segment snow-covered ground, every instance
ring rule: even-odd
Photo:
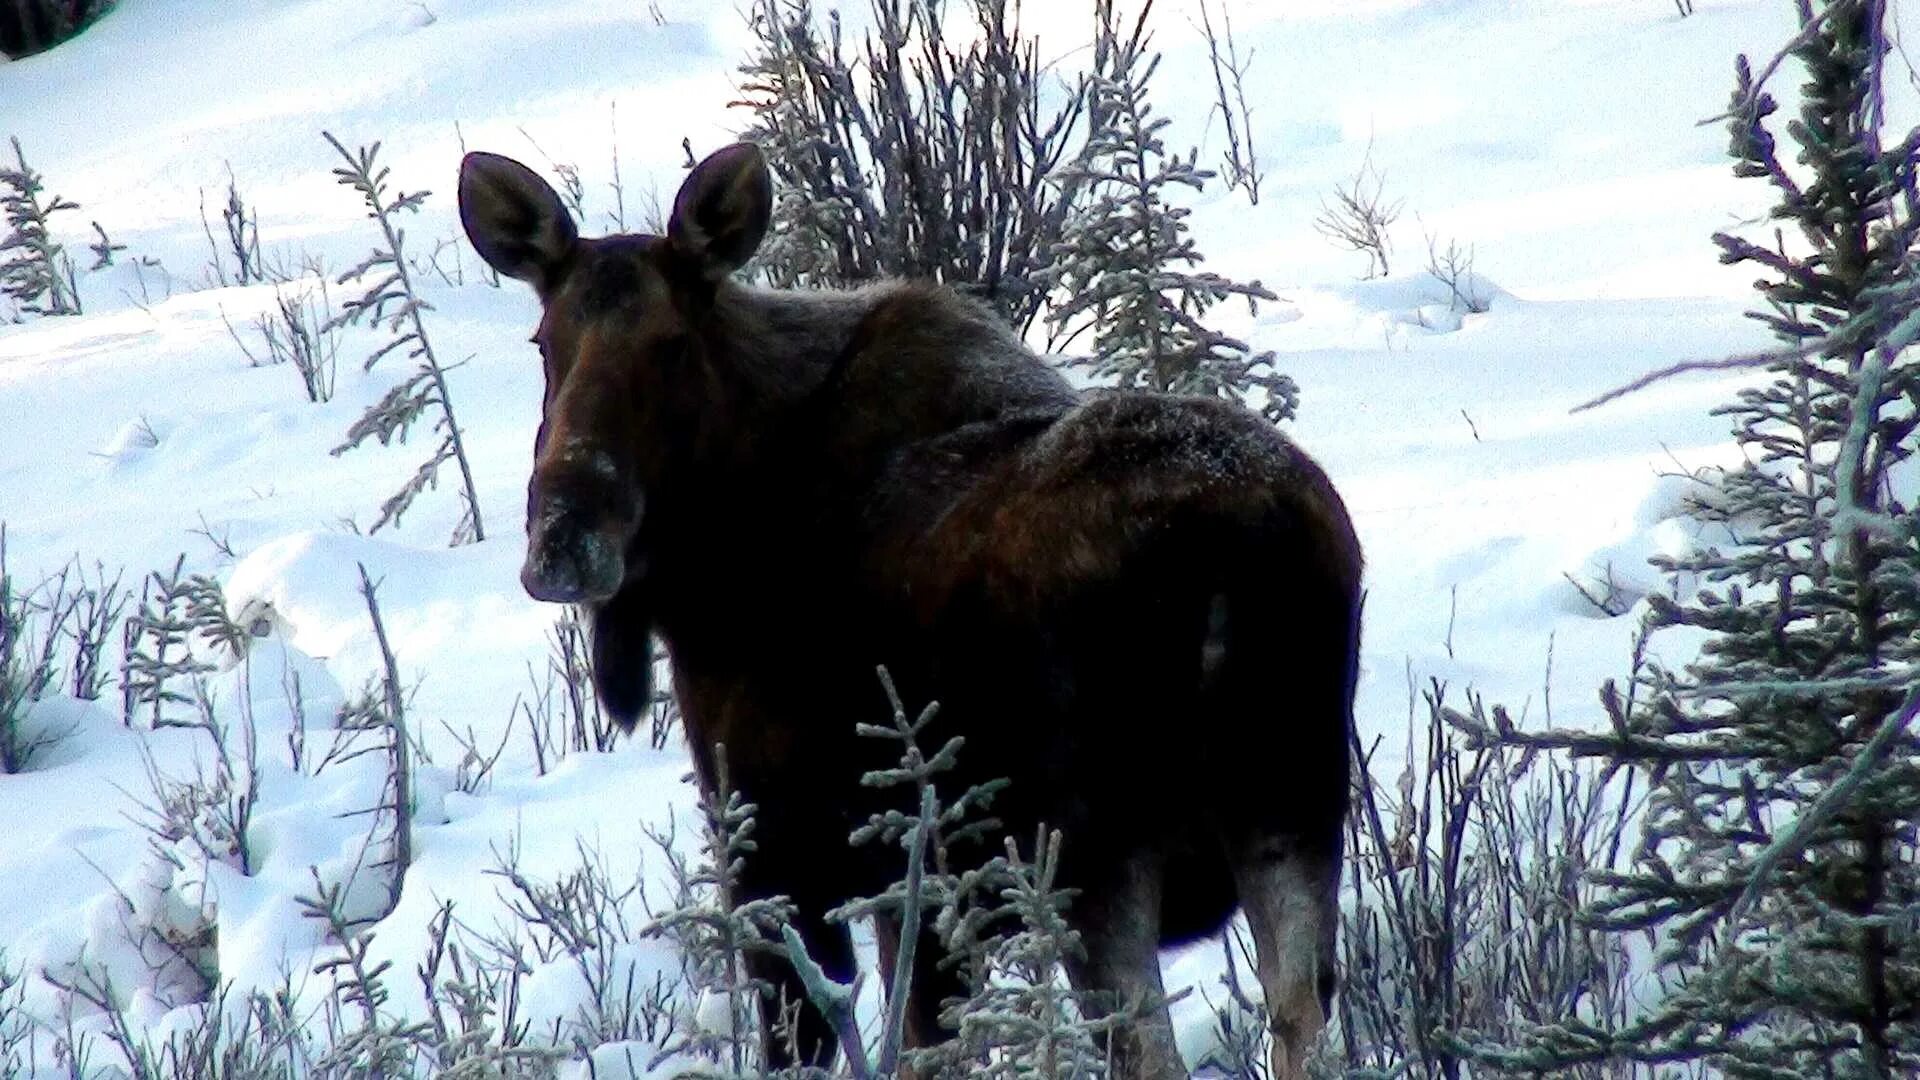
[[[495,853],[515,843],[524,872],[550,878],[578,862],[577,838],[629,875],[649,849],[641,830],[690,813],[685,754],[632,742],[537,773],[524,727],[507,730],[555,616],[518,587],[524,487],[541,388],[527,291],[489,288],[459,234],[451,194],[462,145],[579,169],[591,233],[613,215],[615,155],[630,220],[677,186],[683,136],[699,151],[725,143],[744,118],[727,107],[747,36],[736,6],[693,0],[373,0],[352,5],[310,0],[126,0],[92,31],[46,55],[0,66],[0,136],[15,135],[52,190],[80,204],[57,234],[81,260],[95,220],[126,248],[115,266],[79,276],[86,316],[0,324],[0,513],[13,580],[31,584],[74,558],[135,578],[175,562],[221,579],[231,604],[271,603],[273,635],[213,684],[224,719],[251,694],[262,776],[251,873],[172,866],[141,827],[149,770],[179,777],[206,763],[204,735],[123,728],[115,693],[96,703],[54,700],[37,717],[74,730],[34,771],[0,778],[0,951],[7,967],[71,978],[85,964],[109,972],[136,1022],[158,1032],[186,1022],[126,943],[125,925],[216,924],[218,975],[242,991],[310,982],[323,937],[294,901],[321,879],[344,882],[365,853],[365,808],[380,796],[374,759],[295,769],[285,746],[296,716],[283,673],[297,669],[310,742],[380,665],[355,568],[372,574],[422,743],[415,858],[398,908],[378,925],[374,955],[396,961],[396,1004],[407,1008],[426,925],[443,901],[483,928],[501,915]],[[1719,124],[1736,53],[1771,54],[1792,22],[1785,0],[1699,0],[1690,19],[1657,0],[1228,0],[1242,45],[1256,50],[1248,87],[1266,180],[1257,206],[1216,185],[1191,218],[1212,269],[1261,280],[1283,297],[1240,327],[1303,387],[1295,435],[1327,465],[1356,516],[1370,563],[1360,728],[1396,754],[1408,715],[1408,675],[1444,677],[1516,708],[1550,698],[1563,723],[1594,711],[1594,687],[1624,670],[1633,618],[1603,618],[1567,580],[1612,576],[1632,590],[1657,584],[1644,559],[1689,542],[1672,473],[1729,460],[1726,425],[1706,411],[1730,395],[1731,378],[1692,377],[1587,413],[1571,407],[1654,366],[1752,348],[1764,339],[1742,316],[1748,276],[1718,267],[1708,233],[1756,219],[1766,193],[1730,177]],[[377,239],[354,194],[334,183],[324,129],[351,145],[381,140],[394,185],[434,192],[409,228],[410,249],[447,272],[423,277],[434,344],[447,360],[489,530],[486,543],[447,549],[458,506],[449,485],[423,496],[397,529],[357,536],[425,451],[418,443],[329,455],[354,417],[404,374],[397,359],[362,373],[372,334],[348,331],[333,402],[308,404],[290,367],[250,367],[227,324],[249,343],[274,290],[211,283],[201,204],[216,228],[230,175],[258,217],[262,251],[289,266],[316,255],[337,272]],[[1331,246],[1311,225],[1325,197],[1370,155],[1391,200],[1404,200],[1390,278],[1357,283],[1365,258]],[[1171,142],[1218,150],[1204,51],[1185,0],[1159,0],[1160,108],[1176,119]],[[1472,246],[1492,307],[1459,319],[1425,266],[1426,234]],[[1028,12],[1047,50],[1073,62],[1081,4]],[[456,791],[457,733],[504,752],[479,792]],[[535,1026],[572,1008],[571,968],[536,975]],[[27,1007],[57,1027],[62,997],[44,978],[26,980]],[[1175,959],[1173,984],[1212,983],[1213,949]],[[1188,1006],[1182,1040],[1198,1055],[1206,1019]],[[631,958],[642,975],[671,961],[658,945]],[[84,1032],[103,1023],[82,1003],[73,1022]]]

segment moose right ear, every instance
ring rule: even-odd
[[[458,189],[459,213],[468,238],[481,257],[500,274],[525,281],[544,293],[556,285],[578,240],[577,226],[556,192],[534,172],[518,162],[501,155],[476,151],[467,154],[461,164]]]

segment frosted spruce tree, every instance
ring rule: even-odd
[[[1679,670],[1649,662],[1624,698],[1610,685],[1602,695],[1612,730],[1531,735],[1463,723],[1471,735],[1607,759],[1645,779],[1644,838],[1629,869],[1597,875],[1586,917],[1603,930],[1651,935],[1662,996],[1622,1026],[1576,1016],[1532,1031],[1515,1045],[1470,1047],[1483,1064],[1548,1075],[1578,1063],[1688,1064],[1743,1078],[1920,1076],[1920,851],[1920,741],[1914,736],[1920,576],[1912,465],[1920,388],[1920,294],[1911,251],[1920,221],[1914,166],[1920,131],[1890,147],[1881,144],[1885,0],[1798,1],[1799,31],[1788,53],[1807,73],[1798,118],[1784,126],[1798,164],[1783,161],[1770,118],[1777,106],[1742,57],[1729,121],[1737,175],[1767,181],[1775,191],[1773,246],[1717,234],[1724,262],[1757,266],[1766,309],[1755,313],[1785,347],[1765,361],[1768,378],[1723,409],[1748,460],[1721,478],[1704,514],[1726,539],[1664,566],[1708,583],[1690,600],[1650,597],[1649,628],[1656,646],[1668,627],[1706,632],[1698,658]]]
[[[1261,412],[1274,422],[1293,416],[1299,395],[1293,380],[1272,370],[1272,353],[1254,353],[1242,342],[1206,326],[1202,319],[1215,304],[1235,296],[1250,303],[1276,297],[1257,281],[1242,283],[1196,269],[1202,260],[1185,220],[1191,211],[1170,201],[1176,188],[1201,190],[1214,173],[1197,167],[1197,153],[1168,153],[1162,137],[1169,120],[1153,113],[1148,89],[1160,59],[1145,33],[1122,34],[1108,2],[1101,0],[1089,108],[1092,137],[1078,164],[1064,175],[1091,188],[1091,197],[1071,215],[1046,277],[1059,298],[1047,318],[1057,333],[1068,326],[1094,330],[1093,355],[1074,362],[1125,387],[1218,397],[1242,403],[1256,386],[1264,391]]]
[[[73,263],[50,233],[50,217],[61,211],[79,209],[77,204],[55,195],[43,199],[44,178],[28,165],[17,137],[10,140],[15,159],[14,166],[0,165],[0,220],[7,228],[0,236],[0,295],[8,296],[22,313],[46,315],[73,315],[81,313]]]

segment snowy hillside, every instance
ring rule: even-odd
[[[72,564],[129,583],[182,564],[221,582],[231,614],[262,632],[243,663],[221,654],[208,708],[230,731],[252,722],[259,784],[246,871],[149,832],[156,787],[215,768],[203,732],[123,724],[116,685],[91,702],[50,692],[34,723],[72,732],[0,790],[0,970],[27,973],[11,992],[42,1025],[22,1059],[51,1074],[69,1031],[87,1036],[97,1068],[117,1062],[104,1011],[59,983],[106,992],[158,1041],[197,1018],[181,956],[209,961],[234,997],[286,987],[303,1008],[326,999],[324,928],[297,903],[321,881],[343,885],[345,910],[377,910],[364,810],[383,798],[381,754],[327,763],[334,712],[383,671],[358,569],[372,577],[418,743],[413,864],[395,910],[377,925],[371,959],[393,961],[394,1008],[417,1013],[427,930],[445,902],[481,933],[505,921],[509,858],[527,879],[553,881],[594,851],[615,883],[643,875],[649,904],[670,901],[667,866],[646,832],[694,828],[687,758],[677,738],[541,760],[529,728],[559,610],[529,600],[516,580],[542,374],[528,337],[539,307],[524,287],[493,287],[459,231],[451,194],[462,147],[507,153],[547,172],[578,170],[588,235],[647,218],[678,186],[683,158],[727,143],[744,121],[727,107],[748,38],[736,5],[690,0],[369,0],[125,0],[99,25],[46,55],[0,65],[0,130],[77,210],[55,217],[56,237],[76,256],[85,315],[0,323],[0,506],[6,570],[22,590]],[[1352,507],[1369,560],[1361,734],[1394,760],[1408,741],[1409,679],[1437,678],[1578,723],[1602,679],[1624,672],[1634,618],[1604,616],[1569,579],[1629,602],[1659,582],[1644,560],[1690,542],[1674,473],[1733,460],[1724,420],[1707,415],[1737,381],[1697,375],[1586,413],[1571,408],[1654,367],[1757,347],[1744,275],[1718,266],[1708,233],[1756,217],[1766,196],[1730,176],[1721,126],[1697,123],[1724,105],[1736,53],[1770,54],[1789,33],[1792,12],[1779,0],[1702,0],[1685,20],[1664,0],[1228,0],[1238,35],[1256,54],[1247,78],[1266,181],[1257,206],[1216,184],[1200,197],[1191,223],[1210,269],[1263,282],[1282,297],[1237,326],[1301,385],[1297,439],[1322,461]],[[250,365],[276,286],[220,283],[229,181],[257,218],[260,255],[280,267],[350,268],[379,238],[320,132],[353,146],[377,142],[397,188],[432,192],[407,229],[435,348],[448,363],[489,532],[484,543],[447,548],[460,509],[451,479],[421,496],[397,527],[360,536],[428,449],[418,442],[329,455],[355,418],[405,374],[404,363],[360,364],[385,338],[362,327],[343,334],[334,399],[311,404],[289,365]],[[1176,119],[1170,141],[1219,155],[1204,44],[1182,0],[1158,4],[1159,106]],[[1323,200],[1370,158],[1401,215],[1390,277],[1360,282],[1365,257],[1330,245],[1312,226]],[[583,977],[562,950],[532,963],[520,1015],[537,1031],[564,1031],[584,999]],[[1471,246],[1490,309],[1460,317],[1426,267],[1427,236]],[[1082,43],[1078,4],[1057,3],[1026,20],[1065,65]],[[644,985],[679,971],[668,943],[650,940],[609,961]],[[1216,984],[1217,946],[1170,959],[1170,988]],[[1198,1060],[1211,1022],[1198,995],[1181,1005],[1183,1049]],[[109,268],[86,270],[93,221],[125,248]],[[594,1059],[600,1077],[631,1060],[613,1045]],[[465,747],[499,756],[477,783]]]

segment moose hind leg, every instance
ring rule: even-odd
[[[1325,1023],[1336,981],[1335,956],[1341,847],[1339,831],[1328,837],[1253,837],[1240,844],[1234,858],[1235,879],[1254,943],[1257,972],[1263,991],[1273,1040],[1271,1067],[1274,1080],[1306,1080],[1306,1060]]]
[[[1071,982],[1084,996],[1089,1018],[1118,1012],[1135,1014],[1114,1032],[1112,1046],[1114,1080],[1184,1080],[1188,1076],[1176,1044],[1166,1002],[1159,961],[1162,896],[1165,875],[1158,859],[1139,856],[1120,867],[1111,881],[1088,884],[1071,909],[1084,949],[1084,956],[1068,959],[1067,970]]]

